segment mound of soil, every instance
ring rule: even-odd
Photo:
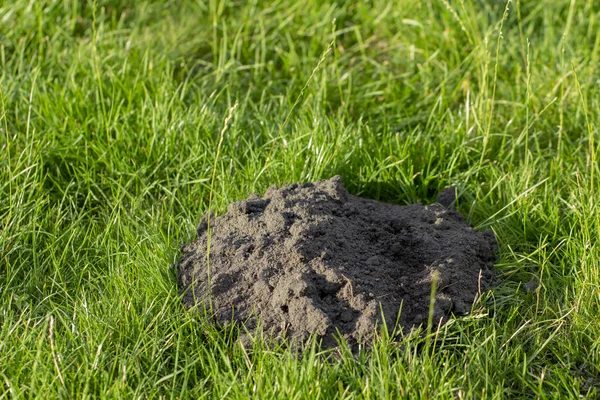
[[[389,329],[396,327],[396,320],[405,331],[418,324],[427,324],[433,282],[437,282],[433,318],[434,323],[447,320],[450,315],[467,313],[479,291],[486,289],[496,244],[492,231],[477,232],[466,224],[459,213],[449,207],[454,199],[454,189],[440,193],[438,203],[445,204],[398,206],[349,195],[339,176],[320,182],[288,185],[281,188],[271,187],[262,198],[255,195],[230,205],[226,214],[210,220],[210,230],[206,217],[198,228],[196,241],[184,247],[178,266],[178,282],[185,306],[208,305],[210,299],[217,323],[243,322],[250,331],[256,327],[256,316],[260,317],[262,328],[269,336],[304,341],[313,333],[320,337],[324,348],[336,346],[335,336],[339,333],[352,344],[369,341],[384,317]],[[210,258],[206,254],[210,239]]]

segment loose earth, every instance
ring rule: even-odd
[[[271,338],[285,338],[302,343],[314,334],[320,339],[324,349],[336,346],[336,337],[341,334],[352,346],[369,341],[385,321],[390,332],[396,327],[405,331],[428,322],[433,286],[435,282],[433,324],[447,321],[451,315],[468,313],[478,293],[486,289],[490,280],[496,241],[492,231],[479,232],[468,226],[460,214],[452,208],[454,187],[441,193],[437,204],[399,206],[354,196],[347,192],[339,175],[326,181],[271,187],[262,198],[256,195],[230,205],[225,215],[204,219],[198,228],[196,241],[183,247],[178,267],[178,284],[186,306],[212,307],[216,323],[226,325],[232,322],[243,323],[250,332],[254,331],[260,318],[261,329]],[[206,256],[210,242],[210,257]]]

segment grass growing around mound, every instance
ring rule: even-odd
[[[324,398],[568,398],[600,396],[600,222],[598,153],[600,113],[600,7],[593,0],[485,2],[471,0],[336,2],[267,1],[131,2],[108,1],[0,1],[0,392],[3,397],[55,397]],[[329,358],[312,351],[299,358],[283,348],[241,348],[233,331],[218,331],[199,314],[185,311],[178,300],[173,264],[180,245],[193,239],[195,225],[209,208],[220,214],[230,202],[285,182],[316,180],[340,173],[351,193],[397,203],[430,202],[446,185],[455,184],[465,193],[459,208],[475,227],[494,229],[499,242],[499,285],[475,306],[472,315],[455,320],[428,336],[411,335],[395,345],[384,337],[371,350],[354,357],[344,352]],[[540,283],[532,292],[522,288],[529,281]]]

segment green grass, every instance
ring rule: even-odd
[[[598,157],[600,112],[600,8],[597,1],[519,1],[435,0],[306,2],[290,0],[258,1],[16,1],[0,2],[0,392],[3,398],[163,397],[168,398],[558,398],[600,398],[600,170]],[[354,357],[344,351],[330,355],[307,350],[300,358],[288,350],[258,342],[251,348],[241,347],[235,330],[218,331],[200,314],[185,311],[178,298],[174,268],[180,245],[194,239],[195,226],[209,209],[222,214],[227,204],[275,184],[324,178],[340,173],[352,193],[396,203],[429,202],[447,185],[457,185],[464,196],[459,208],[475,227],[493,229],[499,241],[498,284],[467,317],[455,319],[429,336],[411,335],[394,344],[384,337]],[[532,293],[522,289],[532,279],[540,284]]]

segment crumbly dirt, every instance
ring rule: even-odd
[[[478,293],[485,290],[490,280],[496,242],[492,231],[476,232],[452,207],[455,197],[454,187],[442,192],[436,204],[399,206],[353,196],[346,191],[339,175],[325,181],[270,188],[262,198],[256,195],[230,205],[226,214],[209,220],[205,217],[198,228],[196,241],[183,247],[178,267],[178,284],[186,306],[207,306],[211,302],[216,322],[225,325],[233,321],[244,324],[252,332],[259,316],[263,332],[274,338],[284,337],[301,343],[315,333],[322,341],[322,348],[336,346],[335,336],[341,335],[352,345],[367,343],[381,326],[383,316],[389,330],[399,326],[403,331],[428,322],[433,281],[436,285],[433,324],[446,321],[451,315],[468,313]],[[210,236],[210,259],[206,255]]]

